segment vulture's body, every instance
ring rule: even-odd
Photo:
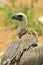
[[[3,56],[2,63],[2,65],[3,65],[4,60],[6,64],[6,62],[11,62],[11,64],[12,64],[20,59],[21,59],[21,58],[25,51],[28,51],[30,47],[31,48],[37,46],[35,37],[27,33],[28,34],[25,34],[22,38],[17,41],[10,43],[10,44],[7,49]],[[33,37],[34,37],[34,38],[33,39]]]
[[[24,53],[20,60],[19,64],[16,65],[42,65],[43,63],[43,45],[35,47],[31,49],[30,49]]]
[[[24,61],[22,57],[24,57],[25,60],[25,57],[24,56],[25,56],[25,53],[26,53],[26,56],[29,56],[27,61],[29,61],[29,59],[31,57],[31,54],[29,53],[29,49],[31,49],[32,50],[32,55],[34,55],[33,53],[34,53],[34,51],[35,51],[36,54],[36,51],[35,50],[32,50],[32,49],[37,46],[38,38],[37,38],[37,35],[36,32],[33,31],[33,30],[28,30],[28,31],[26,30],[26,20],[27,20],[26,17],[25,17],[24,18],[22,17],[23,15],[20,14],[19,15],[17,14],[17,15],[12,17],[13,19],[15,18],[16,19],[18,18],[19,21],[21,21],[21,22],[19,22],[18,35],[20,39],[18,41],[15,41],[11,43],[10,44],[5,52],[1,61],[1,65],[12,65],[15,64],[15,63],[20,61],[21,62],[22,59]],[[22,63],[18,65],[22,65]],[[29,65],[31,65],[30,63]],[[38,51],[40,53],[39,51]],[[25,15],[24,15],[25,16]],[[19,18],[20,17],[20,18]],[[23,21],[23,22],[22,21]],[[27,55],[28,54],[28,55]],[[30,55],[30,56],[29,55]],[[33,58],[33,57],[32,57]],[[25,63],[25,62],[24,62]],[[18,63],[17,63],[18,64]],[[23,64],[24,65],[24,64]],[[28,65],[28,64],[27,64]],[[37,65],[37,64],[36,65]]]

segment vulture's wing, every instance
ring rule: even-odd
[[[37,46],[37,42],[35,37],[31,35],[29,35],[28,33],[23,36],[21,37],[23,38],[21,38],[17,41],[11,43],[8,47],[3,56],[1,63],[1,65],[5,65],[5,64],[9,63],[9,65],[10,65],[11,62],[12,64],[17,61],[21,58],[24,52],[29,50],[29,48],[33,46],[33,47]]]

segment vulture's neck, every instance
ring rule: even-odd
[[[27,20],[23,20],[25,21],[19,22],[18,33],[19,36],[20,34],[20,38],[26,31],[26,24]]]

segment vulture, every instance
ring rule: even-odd
[[[26,28],[27,24],[27,18],[25,14],[23,13],[17,13],[16,15],[12,16],[12,19],[18,20],[19,25],[18,28],[18,35],[20,39],[24,34],[28,33],[34,35],[37,39],[38,42],[38,37],[37,33],[34,29]]]
[[[1,65],[14,65],[14,64],[17,64],[18,65],[19,64],[19,65],[24,65],[25,61],[24,61],[25,60],[25,56],[29,56],[29,57],[26,57],[27,62],[29,61],[29,63],[31,63],[31,64],[29,64],[27,63],[27,65],[32,65],[32,63],[30,61],[34,59],[37,58],[37,56],[40,53],[39,50],[37,51],[37,48],[36,47],[38,47],[38,44],[37,43],[38,43],[38,36],[37,33],[34,30],[31,30],[31,29],[26,29],[26,24],[27,24],[27,18],[25,14],[22,13],[17,13],[17,14],[15,14],[14,16],[11,17],[13,19],[18,20],[19,26],[18,26],[18,36],[19,36],[19,39],[17,41],[14,41],[9,44],[5,52],[4,52],[2,59],[1,59]],[[34,58],[34,54],[36,54],[35,58]],[[36,50],[32,48],[36,48]],[[30,60],[30,58],[33,58]],[[19,64],[19,61],[21,64]],[[31,55],[33,56],[31,57]],[[37,59],[38,62],[38,59]],[[25,54],[26,53],[26,55]],[[24,60],[23,59],[24,58]],[[34,52],[35,52],[35,53]],[[36,52],[37,52],[37,53]],[[39,52],[39,53],[38,53]],[[38,57],[39,57],[39,56]],[[27,60],[28,59],[28,60]],[[22,61],[23,61],[23,62]],[[33,61],[34,62],[34,61]],[[22,63],[21,62],[22,62]]]

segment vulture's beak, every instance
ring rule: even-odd
[[[15,15],[10,18],[15,19],[17,20],[18,19],[17,15]]]
[[[23,21],[23,19],[21,15],[15,15],[10,18],[13,19],[20,21]]]

